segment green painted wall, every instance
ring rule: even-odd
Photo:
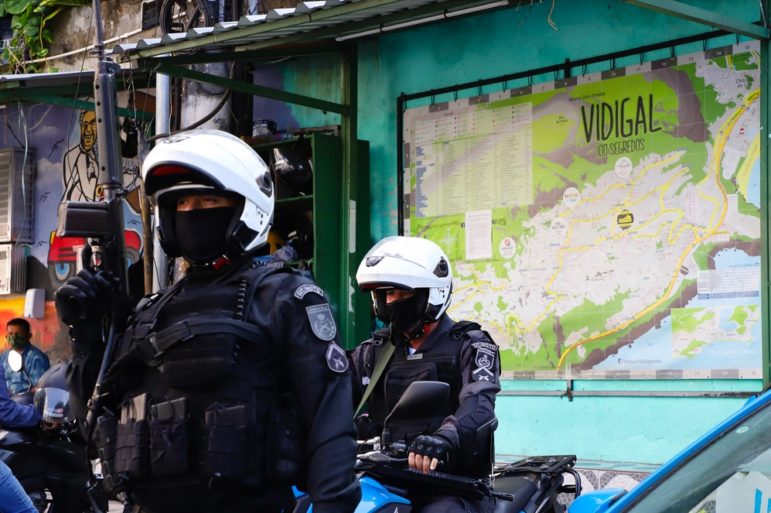
[[[574,60],[707,32],[711,28],[613,1],[555,1],[552,19],[558,30],[551,28],[547,20],[553,2],[537,3],[455,20],[384,36],[359,40],[359,138],[370,141],[370,152],[373,241],[397,232],[396,165],[396,98],[401,93],[411,93],[561,63],[567,58]],[[528,455],[554,453],[576,453],[580,459],[629,463],[661,463],[744,403],[742,398],[655,397],[577,397],[572,401],[560,397],[501,395],[497,407],[500,424],[496,442],[499,455]],[[283,85],[289,90],[329,99],[339,98],[339,72],[332,57],[323,57],[323,61],[297,61],[283,64]],[[627,391],[653,390],[664,391],[760,390],[760,381],[738,381],[592,382],[576,382],[576,390]],[[688,3],[748,21],[759,20],[758,3],[751,0],[688,1]],[[287,123],[308,126],[339,122],[338,117],[294,109]],[[565,389],[565,382],[533,382],[507,381],[504,388],[520,395],[525,390]],[[701,43],[678,48],[678,54],[702,50]],[[736,42],[733,36],[709,43],[711,47]],[[645,60],[670,56],[668,51],[643,56]],[[615,63],[622,67],[639,61],[639,56]],[[592,66],[587,72],[609,69],[609,64]],[[556,77],[544,75],[535,81],[551,81]],[[498,90],[503,86],[493,86],[484,91]],[[525,84],[508,83],[509,88]],[[479,94],[474,90],[461,95]]]

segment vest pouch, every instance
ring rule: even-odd
[[[279,397],[273,404],[269,419],[267,451],[268,472],[272,483],[290,485],[296,485],[302,488],[306,485],[303,481],[306,474],[304,470],[305,462],[304,440],[300,415],[296,407],[296,399],[285,395]]]
[[[439,378],[435,362],[414,360],[394,363],[385,375],[385,387],[387,410],[386,414],[388,415],[410,384],[415,381],[435,381]],[[398,416],[391,417],[388,424],[392,441],[409,444],[417,435],[433,433],[441,424],[446,415],[421,417],[413,416],[408,417]]]
[[[150,409],[149,431],[150,447],[150,468],[154,476],[180,476],[189,474],[189,429],[187,403],[186,397],[153,404]]]
[[[198,335],[188,340],[181,341],[166,351],[160,369],[172,388],[184,389],[208,387],[231,376],[236,364],[238,353],[238,344],[235,336],[229,334]]]
[[[415,381],[436,381],[438,377],[437,368],[435,363],[418,360],[398,362],[393,362],[385,375],[384,379],[387,413],[388,415],[410,384]]]
[[[115,450],[115,474],[124,474],[132,478],[147,477],[149,465],[147,424],[146,415],[147,394],[142,394],[124,402],[121,407],[120,419],[117,424]]]
[[[115,468],[116,460],[116,449],[118,418],[111,414],[106,414],[98,417],[94,431],[93,438],[94,446],[101,464],[101,470],[103,477],[102,483],[104,488],[108,493],[118,489],[118,485],[120,480]]]
[[[247,468],[249,427],[248,423],[248,409],[246,405],[240,404],[229,406],[216,403],[206,410],[204,416],[205,430],[205,443],[204,472],[207,477],[240,478],[246,475]]]

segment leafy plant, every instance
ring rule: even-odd
[[[46,25],[65,8],[86,5],[90,0],[0,0],[0,16],[11,16],[11,28],[14,33],[9,45],[3,50],[3,55],[14,73],[32,71],[37,71],[37,67],[27,61],[43,58],[48,55],[48,45],[53,42],[53,34]]]

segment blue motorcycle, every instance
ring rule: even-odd
[[[479,479],[436,471],[425,474],[407,467],[407,444],[400,442],[389,443],[388,428],[389,420],[425,412],[446,400],[450,389],[446,383],[432,382],[413,382],[407,389],[385,421],[384,436],[359,443],[360,451],[355,468],[358,473],[362,497],[354,513],[412,513],[412,497],[418,494],[461,496],[470,499],[480,499],[488,495],[495,500],[495,513],[565,513],[566,507],[557,500],[558,494],[581,495],[580,475],[573,469],[577,457],[571,455],[534,457],[495,467],[490,479]],[[313,508],[309,495],[295,489],[297,504],[293,513],[313,513]],[[572,475],[573,484],[565,484],[565,474]]]

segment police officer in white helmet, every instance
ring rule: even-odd
[[[423,421],[417,424],[402,420],[388,425],[392,441],[403,440],[408,444],[408,463],[410,467],[426,473],[435,470],[481,478],[490,476],[493,460],[493,432],[497,424],[494,409],[496,393],[500,390],[498,347],[478,323],[452,320],[446,313],[452,295],[452,271],[448,256],[434,243],[424,238],[396,236],[383,239],[368,252],[360,264],[356,277],[360,289],[371,292],[376,316],[388,326],[374,333],[373,338],[364,342],[352,353],[354,398],[356,406],[370,387],[366,413],[357,419],[360,438],[381,435],[385,418],[412,381],[441,381],[450,384],[450,403],[436,425],[425,431]],[[493,512],[494,504],[490,498],[471,500],[456,496],[428,494],[412,497],[417,511],[422,513],[457,512]],[[377,381],[374,371],[382,357],[388,360],[387,365]]]
[[[142,513],[224,513],[289,511],[294,503],[291,485],[303,486],[314,502],[314,512],[350,513],[356,508],[360,493],[352,468],[355,457],[354,423],[349,418],[351,391],[348,367],[326,295],[313,281],[290,269],[262,265],[256,257],[264,253],[274,208],[274,192],[268,167],[250,146],[221,130],[197,130],[159,141],[144,161],[142,171],[147,193],[158,207],[162,246],[170,257],[183,257],[190,265],[185,277],[166,289],[140,301],[121,336],[104,384],[105,404],[94,437],[106,484],[114,492],[126,492]],[[102,357],[101,322],[110,302],[110,277],[87,267],[57,291],[56,302],[62,320],[71,326],[73,358],[67,379],[82,417]]]

